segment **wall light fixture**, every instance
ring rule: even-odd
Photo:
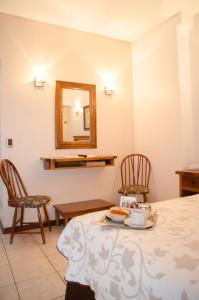
[[[115,77],[114,79],[113,75],[107,74],[105,75],[104,76],[104,91],[105,95],[112,95],[114,93],[115,87]]]
[[[36,67],[34,70],[34,78],[32,82],[33,83],[35,87],[44,87],[44,86],[46,83],[45,78],[44,80],[45,76],[45,69],[42,67]]]
[[[46,83],[46,81],[45,80],[37,79],[36,77],[34,78],[32,83],[33,83],[35,87],[43,87]]]
[[[114,90],[106,86],[104,88],[105,95],[112,95],[113,91]]]
[[[82,108],[80,103],[77,102],[74,108],[74,111],[77,116],[81,113],[83,112],[83,108]]]

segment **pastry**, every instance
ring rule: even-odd
[[[119,207],[112,207],[111,209],[110,207],[110,212],[111,216],[116,217],[120,217],[118,218],[122,217],[120,218],[125,218],[129,216],[129,211],[126,209]]]

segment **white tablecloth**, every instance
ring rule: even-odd
[[[67,280],[89,285],[94,292],[97,300],[169,300],[199,300],[199,195],[192,196],[154,203],[152,205],[152,209],[157,211],[157,223],[152,229],[142,230],[126,229],[111,227],[106,227],[95,223],[106,211],[102,211],[89,214],[74,218],[67,224],[60,237],[57,245],[59,250],[69,261],[68,269],[65,276]]]

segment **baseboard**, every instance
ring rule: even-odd
[[[32,229],[39,228],[39,223],[35,222],[31,222],[33,223],[29,223],[28,225],[24,225],[24,230],[28,230]],[[11,233],[11,231],[12,227],[3,227],[3,225],[1,219],[0,220],[0,227],[2,234],[6,234]],[[55,226],[56,224],[56,220],[51,220],[50,223],[51,226]],[[19,232],[21,227],[17,226],[16,225],[15,232]],[[64,224],[64,220],[62,219],[60,219],[59,223],[62,224]],[[47,227],[48,226],[47,223],[43,223],[44,227]]]

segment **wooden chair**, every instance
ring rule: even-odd
[[[122,160],[121,165],[121,174],[122,186],[119,190],[118,192],[123,195],[138,194],[142,194],[143,196],[144,202],[147,202],[147,198],[146,194],[150,193],[149,192],[149,181],[151,169],[151,165],[149,159],[145,156],[141,154],[132,154],[127,156]]]
[[[30,232],[32,233],[41,233],[43,243],[45,243],[45,237],[42,218],[40,208],[43,208],[44,215],[50,231],[51,231],[51,228],[47,210],[46,207],[47,203],[50,201],[50,197],[41,195],[28,195],[27,191],[21,178],[16,168],[12,162],[6,159],[5,159],[0,162],[0,174],[3,181],[7,189],[8,197],[8,205],[15,208],[12,225],[10,241],[10,244],[12,244],[14,235],[16,232],[16,226],[19,222],[20,226],[19,230],[20,229],[19,233],[28,233],[22,230],[26,230],[24,224],[31,224],[24,221],[24,212],[25,208],[33,208],[37,210],[38,219],[39,223],[40,231],[36,232]],[[20,217],[17,221],[17,216],[20,209]]]

